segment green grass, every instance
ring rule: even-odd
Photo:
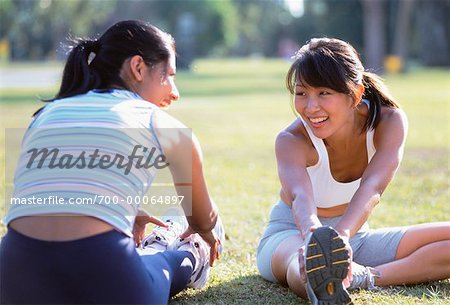
[[[182,97],[168,112],[192,128],[202,144],[205,161],[205,171],[211,195],[219,206],[228,237],[220,263],[212,269],[211,278],[207,286],[201,290],[187,290],[172,300],[170,304],[299,304],[306,304],[287,289],[264,281],[258,275],[255,262],[256,247],[268,218],[270,208],[278,198],[279,185],[274,154],[274,139],[279,130],[291,122],[294,117],[289,104],[289,96],[284,87],[284,77],[288,67],[288,62],[274,60],[211,60],[195,62],[193,73],[178,71],[177,80]],[[449,139],[450,71],[438,70],[418,70],[405,75],[395,75],[387,77],[387,85],[408,114],[410,126],[408,141],[402,166],[371,218],[372,227],[407,225],[424,222],[449,220],[450,211],[449,198]],[[450,304],[450,282],[447,280],[430,284],[407,287],[398,287],[380,292],[354,292],[355,304]],[[36,91],[42,97],[50,97],[56,88],[48,88],[37,91],[29,90],[24,91],[2,90],[0,94],[0,127],[27,127],[31,113],[41,105],[35,101]],[[4,160],[4,149],[0,154],[0,160]],[[0,136],[0,144],[4,143],[4,136]]]

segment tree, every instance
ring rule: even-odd
[[[1,37],[6,37],[9,41],[11,45],[11,60],[38,60],[50,58],[54,58],[60,42],[65,40],[68,32],[78,36],[87,35],[94,24],[102,22],[111,11],[115,2],[113,1],[88,1],[80,0],[62,1],[42,0],[38,1],[22,0],[0,0],[1,23],[2,27],[0,33]]]
[[[373,70],[377,73],[381,73],[384,71],[383,66],[383,62],[386,52],[386,31],[385,27],[386,23],[385,15],[386,7],[386,1],[382,0],[362,0],[363,10],[363,19],[364,23],[363,27],[364,39],[364,46],[365,64],[366,68]]]
[[[417,6],[418,8],[416,14],[417,21],[416,25],[419,38],[419,57],[424,64],[430,66],[450,66],[450,18],[448,17],[450,14],[450,1],[446,0],[419,0]]]
[[[178,68],[188,68],[193,59],[200,56],[215,55],[224,55],[235,43],[237,37],[236,34],[237,14],[233,4],[230,0],[216,1],[201,0],[193,1],[177,1],[165,0],[143,1],[134,1],[132,6],[128,0],[118,0],[114,11],[108,19],[108,23],[112,23],[121,20],[129,18],[138,19],[148,21],[173,35],[176,41],[178,57]]]
[[[289,14],[281,1],[238,0],[233,1],[237,11],[239,23],[237,28],[238,36],[237,44],[232,49],[232,55],[243,56],[251,55],[255,54],[261,56],[273,56],[277,54],[280,37],[279,33],[283,24],[288,25],[293,18]]]
[[[404,69],[404,62],[408,59],[409,55],[410,44],[409,42],[411,39],[410,31],[414,5],[415,5],[415,0],[409,0],[405,1],[399,1],[396,16],[397,16],[395,24],[394,38],[393,45],[393,54],[398,57],[401,63],[402,69]]]
[[[304,44],[305,42],[313,37],[332,37],[347,41],[356,47],[356,49],[361,49],[363,44],[362,39],[362,10],[360,0],[309,0],[304,2],[305,8],[304,15],[293,22],[290,30],[292,35],[300,44]]]

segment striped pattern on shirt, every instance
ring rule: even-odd
[[[133,93],[125,90],[98,91],[94,90],[88,93],[54,101],[46,106],[30,125],[23,138],[22,147],[14,178],[14,189],[7,214],[4,219],[5,225],[18,217],[47,214],[76,214],[96,217],[108,223],[128,236],[132,236],[132,228],[138,206],[133,198],[143,196],[148,190],[154,178],[157,168],[150,166],[157,156],[162,156],[162,150],[156,135],[152,120],[157,107]]]

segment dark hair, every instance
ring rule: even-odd
[[[173,37],[150,24],[135,20],[128,20],[119,22],[110,27],[99,39],[81,39],[75,40],[76,44],[72,49],[65,65],[61,85],[59,91],[53,99],[63,98],[85,93],[93,89],[107,89],[113,86],[118,86],[127,88],[120,76],[121,67],[126,59],[136,55],[140,55],[149,67],[169,59],[171,52],[175,52],[175,43]],[[94,56],[92,60],[89,59]]]
[[[294,56],[295,61],[291,66],[287,74],[286,81],[287,88],[291,94],[295,94],[295,88],[297,83],[308,85],[314,87],[325,87],[330,88],[338,92],[348,94],[355,98],[357,89],[356,84],[362,84],[364,87],[364,93],[363,98],[368,99],[370,104],[369,111],[369,115],[364,125],[364,129],[375,128],[379,122],[380,116],[381,106],[396,108],[400,107],[389,94],[381,78],[372,73],[365,71],[358,54],[354,48],[348,43],[338,39],[330,38],[314,38],[304,45],[300,49]]]
[[[113,87],[119,87],[127,89],[126,85],[120,77],[121,68],[125,60],[136,55],[140,55],[148,66],[152,66],[168,60],[171,54],[175,52],[175,41],[171,35],[146,22],[136,20],[120,21],[109,28],[99,39],[91,39],[85,38],[72,40],[73,46],[70,52],[64,68],[60,89],[54,98],[42,101],[51,102],[57,99],[69,97],[76,95],[85,93],[93,89],[109,89]],[[42,111],[44,107],[42,107],[32,115],[35,116]]]

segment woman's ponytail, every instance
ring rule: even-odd
[[[117,23],[110,27],[97,39],[80,39],[74,41],[74,46],[70,52],[64,68],[61,85],[58,92],[54,98],[44,101],[51,102],[57,99],[65,98],[85,93],[94,89],[105,89],[120,88],[128,90],[127,86],[121,76],[121,70],[125,60],[133,56],[138,55],[142,57],[146,64],[150,67],[162,62],[167,62],[171,55],[175,53],[175,41],[171,36],[151,24],[136,20],[125,20]],[[43,109],[41,108],[33,115],[35,116]]]
[[[371,128],[375,128],[379,122],[380,118],[381,107],[385,106],[393,108],[399,108],[399,106],[394,100],[389,93],[381,78],[377,75],[369,72],[364,71],[362,83],[365,89],[364,93],[363,98],[368,100],[370,104],[369,111],[369,117],[364,127],[366,129]]]
[[[90,56],[92,53],[97,54],[101,45],[98,40],[80,40],[77,44],[71,51],[67,60],[63,73],[62,82],[59,91],[54,99],[57,99],[75,95],[84,93],[96,87],[99,81],[99,78],[93,70],[89,67]]]
[[[79,40],[70,52],[64,68],[61,85],[59,90],[55,97],[48,99],[43,99],[42,102],[52,102],[57,99],[85,93],[92,89],[96,88],[101,82],[100,76],[90,68],[90,56],[92,53],[97,54],[101,45],[98,40],[89,40],[85,39],[83,40]],[[33,115],[33,117],[37,116],[45,107],[40,107]]]

